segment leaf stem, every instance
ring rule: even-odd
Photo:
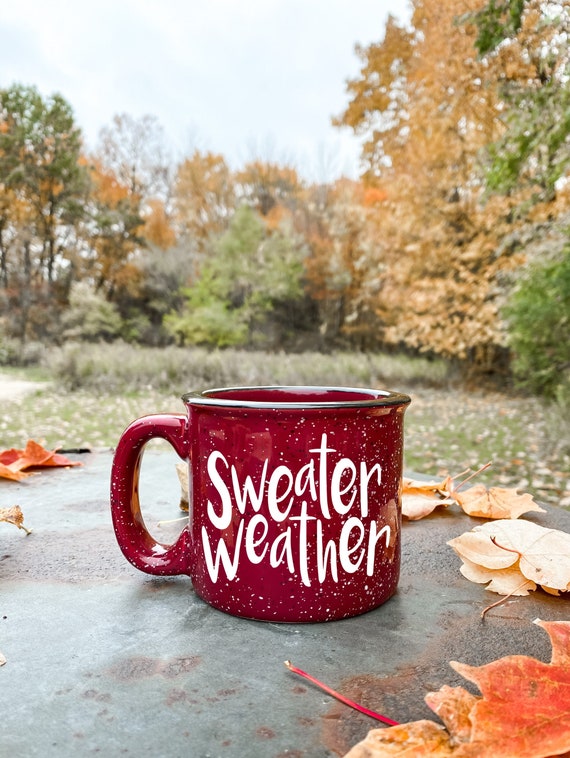
[[[394,721],[367,708],[358,704],[337,692],[321,682],[306,672],[292,665],[291,661],[285,661],[284,664],[291,672],[300,676],[306,679],[330,695],[346,705],[364,714],[388,725],[393,726],[399,725],[399,722]]]
[[[499,606],[505,602],[513,596],[517,592],[531,582],[525,579],[523,582],[509,593],[494,603],[484,608],[481,613],[481,619],[485,619],[484,618],[487,612],[494,608]]]
[[[493,461],[489,461],[489,462],[480,467],[479,469],[471,473],[467,478],[462,481],[455,487],[454,486],[454,491],[458,491],[462,487],[468,482],[491,466]]]
[[[519,557],[522,557],[522,553],[520,551],[513,548],[509,548],[499,543],[496,537],[491,535],[490,539],[493,544],[499,548],[508,552],[511,552],[519,555]]]

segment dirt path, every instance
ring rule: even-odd
[[[48,383],[15,379],[5,374],[0,374],[0,401],[11,401],[20,400],[30,393],[48,386]]]

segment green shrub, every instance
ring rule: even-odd
[[[4,338],[0,337],[0,366],[23,367],[36,366],[40,364],[45,351],[45,347],[42,343],[35,341],[31,341],[23,343],[19,340],[11,338]]]
[[[231,311],[225,303],[219,300],[212,300],[180,315],[176,314],[167,315],[164,320],[166,328],[179,344],[200,345],[211,345],[218,348],[223,347],[237,346],[247,341],[248,327],[243,318],[242,314],[237,310]]]
[[[70,295],[70,305],[62,320],[63,324],[63,336],[67,339],[76,339],[88,341],[111,340],[118,338],[121,328],[121,319],[115,305],[107,301],[102,293],[96,291],[89,284],[82,282],[77,282],[72,287]]]
[[[566,247],[560,259],[530,266],[523,276],[512,294],[504,313],[508,321],[509,343],[513,353],[513,372],[519,386],[549,398],[555,398],[561,387],[570,384],[570,247]]]

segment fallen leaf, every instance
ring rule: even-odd
[[[472,724],[471,726],[470,713],[479,698],[462,687],[450,687],[444,684],[439,691],[428,693],[425,698],[425,702],[431,709],[444,723],[449,731],[458,742],[466,742],[470,739]]]
[[[418,520],[432,513],[435,508],[454,504],[456,501],[448,496],[448,492],[451,487],[452,479],[448,477],[440,482],[426,482],[408,478],[404,478],[402,482],[402,515],[410,520]]]
[[[21,471],[13,470],[8,466],[0,462],[0,478],[16,481],[20,481],[30,475]]]
[[[570,750],[570,622],[536,622],[548,633],[552,646],[551,663],[546,663],[527,656],[517,655],[509,656],[479,667],[452,662],[451,666],[462,676],[479,687],[482,697],[474,706],[470,714],[472,725],[471,739],[473,743],[481,742],[493,745],[494,755],[498,758],[503,755],[515,755],[519,758],[539,758],[543,756],[553,756]]]
[[[486,487],[482,485],[473,486],[464,492],[459,491],[469,481],[492,464],[487,463],[477,471],[470,474],[467,478],[455,485],[453,481],[462,475],[448,477],[439,482],[433,481],[427,482],[405,478],[402,482],[402,515],[410,520],[417,520],[428,516],[439,506],[459,505],[465,513],[471,516],[489,519],[515,519],[527,512],[545,512],[528,493],[520,493],[516,488]]]
[[[452,662],[452,668],[479,688],[481,696],[472,695],[463,688],[443,686],[438,692],[428,694],[425,699],[427,704],[444,722],[445,728],[428,719],[370,731],[366,738],[351,749],[345,758],[387,758],[391,756],[407,756],[411,758],[442,758],[446,756],[457,758],[551,758],[562,755],[568,758],[570,747],[570,622],[537,622],[547,633],[553,646],[550,664],[522,655],[508,656],[478,667]]]
[[[446,506],[455,504],[455,500],[448,498],[440,499],[427,495],[402,495],[402,515],[410,520],[419,520],[431,514],[438,506]]]
[[[500,594],[512,596],[521,596],[528,595],[530,591],[535,591],[537,586],[535,582],[523,578],[518,566],[495,570],[486,568],[470,561],[463,557],[463,563],[460,569],[463,576],[472,582],[484,584],[488,583],[485,589]]]
[[[471,516],[492,519],[516,519],[521,515],[530,511],[544,512],[546,511],[535,502],[529,493],[519,494],[517,489],[509,488],[492,487],[488,489],[483,485],[476,485],[463,492],[453,491],[452,496],[464,511]]]
[[[7,660],[5,656],[0,652],[0,667],[6,664]]]
[[[180,485],[180,500],[179,504],[180,510],[187,512],[189,509],[189,468],[187,463],[177,463],[175,466]]]
[[[439,482],[430,481],[416,480],[404,477],[402,481],[402,494],[411,495],[434,496],[434,497],[445,496],[452,487],[453,478],[447,477],[443,480]]]
[[[9,508],[0,509],[0,522],[10,523],[25,531],[27,535],[31,533],[24,525],[24,517],[20,507],[16,505]]]
[[[7,466],[14,463],[21,455],[22,451],[12,448],[6,450],[0,451],[0,463]]]
[[[28,440],[25,449],[21,450],[13,448],[8,450],[0,451],[0,478],[9,479],[19,481],[28,475],[23,472],[38,468],[53,467],[64,467],[81,466],[81,462],[73,461],[55,451],[48,450],[33,440]]]
[[[470,580],[481,583],[492,582],[486,589],[503,594],[525,594],[539,585],[552,594],[570,591],[570,534],[557,530],[546,528],[528,521],[504,519],[485,523],[448,542],[463,561],[462,573]],[[528,579],[527,591],[512,592],[517,576],[522,587]]]
[[[440,758],[453,755],[453,749],[451,745],[449,736],[444,727],[429,720],[422,720],[392,727],[371,730],[366,737],[346,754],[344,758],[388,758],[392,756],[408,756],[412,758]]]

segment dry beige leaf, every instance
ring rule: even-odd
[[[442,496],[445,497],[451,488],[453,478],[447,477],[440,482],[416,480],[404,477],[402,481],[402,495],[418,495],[438,497]]]
[[[428,482],[406,478],[402,479],[402,515],[410,520],[418,520],[432,513],[436,507],[454,504],[455,500],[448,497],[448,491],[451,487],[452,479],[448,476],[446,479],[439,482],[432,481]]]
[[[471,516],[492,519],[503,519],[507,518],[514,519],[525,513],[532,511],[539,512],[545,512],[545,510],[535,503],[531,495],[527,493],[519,494],[518,489],[494,487],[488,489],[483,485],[476,485],[463,492],[454,491],[452,495],[464,511]]]
[[[519,584],[523,585],[526,580],[546,588],[553,594],[557,591],[570,591],[570,534],[557,530],[549,529],[530,522],[506,519],[483,524],[464,534],[448,542],[465,563],[464,575],[476,575],[473,565],[492,571],[497,580],[487,587],[502,594],[508,578],[505,569],[517,572],[520,578]],[[479,573],[480,578],[472,580],[484,582],[485,573]],[[515,578],[509,574],[508,583],[512,587]]]
[[[424,494],[402,494],[402,515],[410,520],[419,520],[431,514],[436,507],[452,505],[456,502],[450,498],[440,498],[435,496]]]
[[[5,656],[0,652],[0,667],[6,664],[7,660]]]
[[[516,519],[521,515],[530,511],[545,512],[528,493],[521,493],[515,488],[486,487],[482,485],[473,486],[464,492],[460,491],[467,482],[491,465],[489,462],[455,486],[453,481],[459,477],[447,477],[441,481],[431,481],[427,482],[406,478],[402,479],[402,515],[411,520],[417,520],[428,516],[439,506],[447,506],[457,503],[469,516],[490,519]]]
[[[16,505],[12,507],[4,509],[0,509],[0,522],[4,522],[12,524],[23,530],[28,534],[32,533],[23,525],[24,517],[20,507]]]
[[[177,474],[179,479],[181,491],[180,494],[180,501],[179,506],[182,511],[189,511],[189,468],[187,463],[177,463],[175,466]]]
[[[537,585],[530,580],[525,580],[522,576],[518,566],[495,570],[489,569],[471,562],[466,558],[462,558],[463,563],[460,569],[463,576],[469,580],[476,583],[487,584],[486,590],[510,596],[524,596],[535,590]]]

